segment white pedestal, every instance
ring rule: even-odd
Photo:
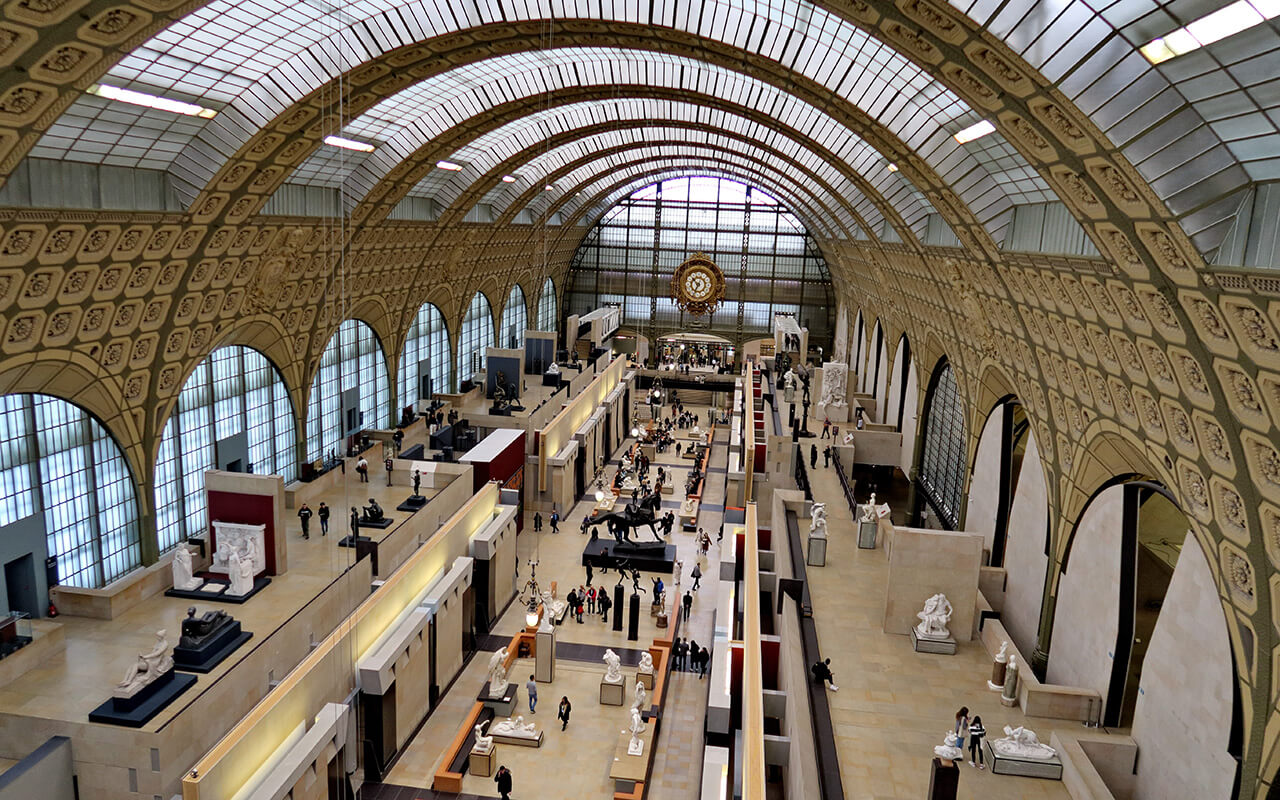
[[[550,631],[537,631],[536,639],[535,680],[542,683],[548,683],[554,681],[556,640],[554,630]]]
[[[606,681],[602,679],[600,685],[600,704],[605,705],[621,706],[624,704],[625,690],[622,682],[612,683]]]
[[[820,425],[824,420],[828,420],[834,424],[842,424],[847,422],[849,418],[849,407],[848,403],[837,405],[827,405],[819,403],[816,407],[815,419]]]
[[[827,541],[825,537],[810,536],[808,539],[808,551],[806,562],[807,566],[825,566]]]
[[[648,690],[652,691],[654,687],[654,675],[652,671],[643,671],[637,670],[637,681]]]
[[[493,760],[497,746],[491,745],[486,750],[472,749],[469,755],[469,770],[471,775],[479,777],[491,777],[493,774]]]
[[[952,655],[956,653],[957,646],[956,641],[952,636],[942,639],[922,637],[917,634],[916,630],[913,626],[910,631],[910,637],[915,651],[922,653],[943,654]]]

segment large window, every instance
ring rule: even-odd
[[[539,296],[536,313],[536,330],[552,332],[556,331],[556,322],[557,312],[555,287],[551,278],[547,278],[544,283]]]
[[[237,346],[220,347],[198,365],[185,384],[163,432],[157,465],[155,492],[158,543],[161,553],[208,529],[204,474],[207,470],[237,466],[247,472],[281,475],[287,484],[296,478],[296,428],[292,405],[280,374],[266,357],[254,349]]]
[[[518,349],[522,347],[525,337],[525,332],[528,326],[528,319],[525,296],[520,286],[516,284],[512,288],[503,311],[500,331],[501,337],[500,346],[505,348]]]
[[[711,177],[688,177],[668,180],[637,191],[608,212],[584,240],[575,255],[566,298],[568,313],[584,314],[609,302],[622,305],[625,323],[647,332],[652,297],[656,297],[655,332],[661,334],[696,327],[735,339],[739,299],[744,301],[743,336],[752,338],[771,335],[774,312],[793,313],[810,331],[810,341],[825,342],[832,333],[834,303],[826,264],[801,221],[763,191],[731,180]],[[669,284],[675,269],[696,251],[706,254],[719,266],[726,279],[725,298],[711,316],[691,317],[670,301]],[[657,246],[657,281],[653,280],[655,237]],[[745,284],[743,278],[744,245],[746,254]]]
[[[379,428],[390,423],[389,386],[386,362],[376,334],[366,323],[356,320],[346,320],[327,344],[311,387],[307,418],[307,457],[310,462],[326,456],[331,451],[341,455],[345,450],[346,437],[365,428]]]
[[[450,373],[452,362],[448,332],[443,315],[435,305],[426,302],[419,310],[409,331],[398,369],[399,402],[404,407],[429,398],[423,391],[420,378],[425,374],[430,377],[430,393],[445,393],[453,390]],[[423,367],[429,367],[424,374]]]
[[[87,412],[65,400],[43,395],[24,394],[0,396],[0,521],[3,526],[42,512],[48,555],[57,557],[60,583],[85,588],[100,588],[141,564],[139,517],[135,488],[122,452],[103,426]]]
[[[953,371],[949,363],[944,362],[935,373],[934,384],[928,394],[925,413],[925,448],[918,478],[930,503],[945,526],[953,530],[958,526],[964,482],[966,440],[964,410]]]
[[[481,292],[477,292],[473,298],[463,322],[459,338],[457,379],[460,381],[472,379],[475,373],[483,368],[486,348],[494,345],[494,329],[492,312],[487,297]]]

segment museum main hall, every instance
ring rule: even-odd
[[[1269,800],[1280,788],[1280,0],[651,0],[9,0],[0,18],[0,800]]]

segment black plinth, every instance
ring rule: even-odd
[[[338,546],[347,548],[356,547],[356,542],[352,536],[348,535],[339,540]],[[371,538],[364,536],[359,536],[358,538],[361,543],[366,543],[373,542]]]
[[[677,551],[675,546],[664,542],[642,543],[642,547],[629,546],[625,543],[620,546],[614,538],[606,539],[602,538],[588,542],[584,548],[581,562],[584,566],[589,564],[594,568],[617,568],[620,561],[626,561],[628,565],[641,571],[672,574]]]
[[[489,415],[500,416],[511,416],[511,408],[507,407],[499,407],[495,405],[489,409]]]
[[[175,647],[173,654],[176,669],[199,673],[208,673],[239,647],[252,637],[252,633],[242,631],[239,621],[232,620],[229,624],[225,625],[198,648]]]
[[[624,593],[621,584],[614,586],[613,597],[613,603],[614,617],[612,625],[612,630],[618,632],[622,631],[623,625],[623,614],[622,614]]]
[[[490,697],[490,683],[486,681],[477,697],[477,702],[508,703],[514,702],[518,691],[519,685],[517,681],[510,681],[507,686],[502,697]]]
[[[638,640],[638,632],[640,612],[640,601],[638,593],[631,593],[629,603],[628,628],[628,633],[627,637],[629,641],[634,641]]]
[[[176,673],[171,669],[136,695],[126,700],[115,698],[109,699],[89,714],[89,722],[111,724],[135,728],[141,727],[185,691],[197,682],[196,676],[184,673]]]
[[[376,522],[369,522],[361,520],[359,524],[362,529],[367,528],[384,530],[394,524],[394,519],[385,517],[381,520]]]
[[[183,590],[171,588],[164,593],[166,596],[203,601],[242,604],[255,595],[271,583],[271,577],[261,576],[255,579],[253,587],[249,592],[243,595],[228,594],[230,582],[223,579],[207,579],[205,584],[200,589],[192,590]],[[219,593],[204,591],[204,586],[211,585],[229,587]]]
[[[406,512],[413,513],[426,506],[427,500],[426,496],[417,495],[413,495],[397,506],[395,510]]]
[[[927,796],[927,800],[956,800],[958,788],[959,768],[955,762],[948,762],[944,764],[942,760],[936,757],[932,759],[929,790]]]

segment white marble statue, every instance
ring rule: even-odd
[[[826,506],[825,502],[813,502],[811,509],[811,530],[819,518],[825,526],[826,518]]]
[[[645,710],[647,701],[647,691],[642,683],[637,679],[634,686],[632,710]]]
[[[638,668],[638,672],[645,673],[652,673],[654,669],[653,661],[651,653],[647,651],[642,653]]]
[[[228,595],[248,595],[254,588],[253,561],[251,557],[242,556],[239,552],[234,552],[229,555],[228,565],[230,585],[227,591]]]
[[[794,372],[788,370],[784,377],[784,401],[790,403],[794,403],[795,397],[796,378]]]
[[[546,374],[556,375],[560,374],[560,368],[557,362],[553,361],[547,369]]]
[[[113,697],[124,699],[132,697],[144,688],[172,669],[174,665],[171,648],[167,640],[166,630],[156,631],[156,642],[151,651],[144,654],[139,654],[138,659],[129,669],[124,678],[116,687],[113,693]]]
[[[541,597],[544,608],[544,617],[549,615],[552,620],[559,619],[567,605],[567,601],[555,598],[550,590],[544,590]]]
[[[504,696],[509,684],[507,673],[506,661],[508,656],[508,647],[503,647],[491,656],[488,666],[487,679],[489,683],[489,697],[494,698],[500,698]]]
[[[253,576],[262,573],[266,568],[265,537],[265,525],[252,525],[236,523],[230,523],[213,520],[215,548],[212,558],[212,570],[217,571],[229,571],[229,563],[232,552],[238,554],[242,561],[247,560],[253,563]]]
[[[1003,640],[1000,649],[994,657],[994,661],[1002,663],[1007,662],[1008,656],[1009,640]]]
[[[641,737],[645,729],[645,724],[639,710],[632,708],[631,713],[631,722],[628,730],[631,734],[628,749],[628,755],[640,755],[643,751],[643,742]]]
[[[823,364],[823,378],[822,395],[820,404],[825,406],[838,407],[847,405],[846,397],[847,377],[848,365],[841,362],[834,361]]]
[[[490,730],[491,734],[496,735],[526,738],[536,738],[538,734],[535,722],[525,723],[522,715],[513,718],[509,717],[494,723]]]
[[[954,731],[948,731],[944,739],[944,744],[935,746],[934,751],[935,755],[940,758],[954,761],[959,760],[963,760],[963,750],[957,746],[959,741],[957,735]]]
[[[673,567],[674,577],[674,583],[676,587],[680,587],[681,581],[683,564],[682,560],[677,558],[674,562]]]
[[[991,742],[992,749],[999,755],[1014,758],[1044,760],[1053,759],[1056,755],[1056,750],[1039,742],[1038,738],[1034,732],[1022,726],[1015,728],[1006,725],[1003,730],[1006,736]]]
[[[924,609],[916,615],[921,621],[916,627],[916,632],[919,637],[931,639],[946,639],[950,637],[948,626],[953,610],[950,603],[944,594],[938,593],[928,599],[925,604]]]
[[[178,590],[189,591],[197,589],[205,582],[201,579],[193,576],[192,554],[185,544],[177,548],[172,562],[173,588]]]
[[[544,604],[540,623],[538,629],[538,633],[554,633],[554,625],[552,617],[552,613],[550,607]]]
[[[493,735],[484,735],[484,729],[489,723],[488,719],[474,726],[475,740],[475,744],[473,745],[472,752],[486,754],[492,750],[494,746]]]
[[[611,649],[607,649],[603,659],[606,664],[607,668],[604,678],[605,682],[612,683],[621,683],[623,679],[620,668],[620,657]]]
[[[809,532],[809,537],[814,538],[820,538],[824,539],[828,537],[827,522],[825,515],[812,517]]]

